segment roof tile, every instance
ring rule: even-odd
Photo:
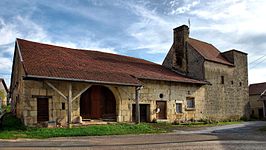
[[[205,60],[206,59],[207,60],[216,62],[228,65],[232,65],[233,67],[233,64],[229,62],[226,58],[223,57],[218,49],[211,44],[201,41],[191,38],[189,38],[188,42],[195,50],[199,52],[199,54],[203,56]]]
[[[89,50],[84,50],[68,48],[33,42],[20,39],[17,39],[20,49],[22,56],[25,69],[26,75],[31,76],[45,77],[54,78],[73,79],[111,83],[116,83],[136,85],[140,85],[140,81],[137,79],[145,79],[160,80],[180,82],[193,83],[198,83],[203,84],[205,82],[188,78],[180,75],[160,65],[141,59],[125,56]]]

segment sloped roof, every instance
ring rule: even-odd
[[[233,64],[229,62],[226,58],[222,56],[220,51],[215,47],[211,44],[198,40],[197,39],[189,38],[188,42],[200,55],[204,57],[204,59],[215,62],[224,64],[233,66]]]
[[[266,89],[266,82],[262,83],[250,84],[249,86],[249,95],[261,95]]]
[[[92,82],[101,83],[117,84],[126,85],[133,85],[137,86],[141,84],[138,79],[142,79],[161,80],[178,82],[193,83],[197,83],[204,84],[205,82],[192,79],[184,77],[160,65],[141,59],[125,56],[89,50],[84,50],[68,48],[39,43],[25,40],[21,39],[17,39],[18,46],[21,53],[22,60],[27,77],[32,77],[54,79],[71,80]]]

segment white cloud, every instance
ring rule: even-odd
[[[172,15],[183,14],[189,11],[194,7],[197,6],[200,2],[200,0],[190,1],[192,0],[187,0],[183,1],[184,4],[183,5],[181,4],[180,0],[173,0],[169,2],[172,9],[170,13],[168,13]]]
[[[14,41],[14,39],[20,34],[15,30],[16,26],[13,24],[7,24],[1,17],[0,19],[0,45],[4,45],[9,44]]]
[[[137,40],[137,44],[132,45],[132,49],[147,49],[149,54],[150,53],[161,53],[166,52],[169,48],[171,44],[172,32],[172,26],[173,26],[172,22],[168,22],[157,14],[156,12],[148,9],[143,6],[135,4],[130,3],[128,5],[131,11],[134,13],[138,16],[139,16],[139,21],[132,24],[127,30],[128,34],[133,37]]]
[[[257,83],[261,82],[265,82],[266,80],[266,68],[254,68],[250,70],[249,71],[249,84]]]

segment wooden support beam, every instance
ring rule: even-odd
[[[139,124],[140,122],[140,109],[139,105],[140,95],[140,91],[141,87],[136,87],[135,92],[136,107],[136,115],[135,113],[136,117],[136,123]]]
[[[72,119],[71,115],[72,111],[72,83],[69,83],[68,96],[68,121],[67,119],[68,123],[68,128],[71,128],[72,127],[71,122],[72,124]]]
[[[46,84],[54,90],[66,100],[67,100],[67,98],[63,93],[50,83],[47,81],[45,81]]]
[[[87,90],[91,85],[88,86],[79,92],[72,100],[73,101],[78,98],[81,94]]]

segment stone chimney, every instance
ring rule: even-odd
[[[183,25],[174,29],[173,28],[174,32],[173,38],[174,36],[173,43],[173,44],[166,57],[163,63],[163,66],[174,70],[182,74],[186,75],[187,71],[187,41],[189,37],[189,27],[185,25]]]

